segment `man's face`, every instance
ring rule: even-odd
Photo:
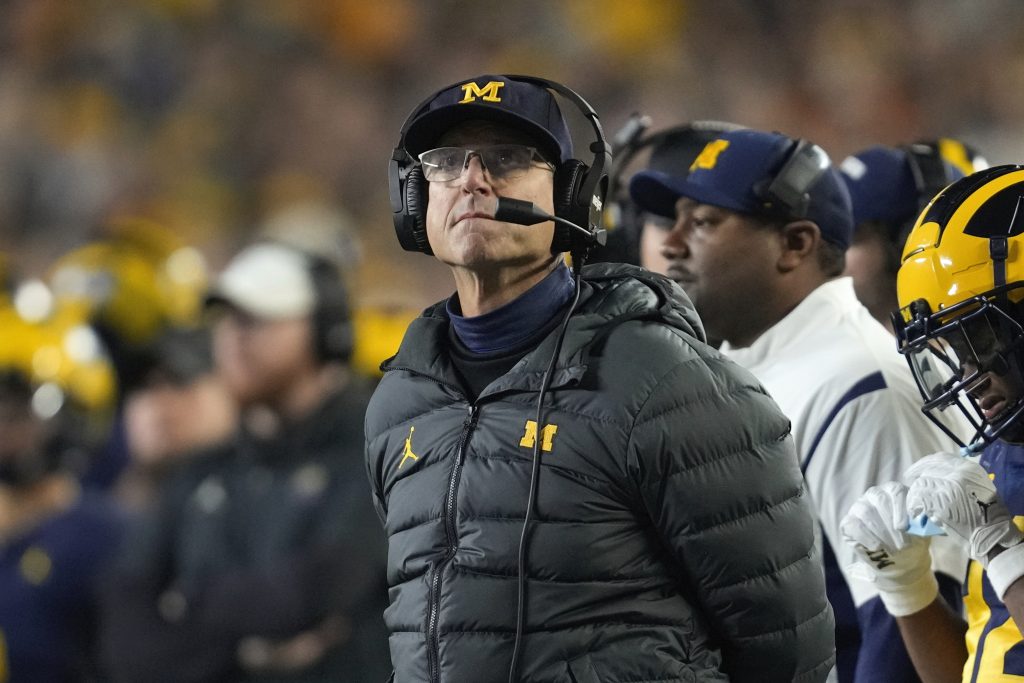
[[[781,251],[779,232],[767,228],[753,218],[736,212],[682,198],[676,204],[676,222],[663,241],[661,253],[667,262],[667,275],[681,285],[693,302],[710,336],[735,343],[747,334],[759,300],[766,296],[777,275],[775,264]]]
[[[997,418],[1007,409],[1013,407],[1024,394],[1024,388],[1019,377],[1012,373],[1002,375],[991,372],[985,372],[966,390],[974,398],[985,419],[991,421]],[[977,369],[966,363],[963,371],[966,377]],[[1013,433],[1019,435],[1023,431],[1019,425],[1013,428]]]
[[[243,406],[271,402],[295,382],[316,369],[317,365],[312,342],[312,323],[308,317],[273,320],[255,318],[228,307],[213,328],[213,351],[217,370],[235,399]]]
[[[960,360],[960,376],[966,378],[977,372],[981,365],[982,373],[964,389],[975,401],[983,416],[989,422],[998,421],[1000,417],[1017,406],[1017,402],[1024,397],[1024,383],[1021,376],[1021,370],[1015,361],[1009,359],[1014,355],[1012,351],[1008,351],[1008,344],[1001,340],[997,321],[992,321],[985,315],[963,322],[962,333],[946,335],[944,341]],[[1024,425],[1014,425],[1003,435],[1016,440],[1024,435]],[[997,361],[1000,357],[1009,360],[1009,364]]]
[[[530,268],[550,260],[554,225],[550,222],[529,226],[500,222],[492,218],[498,196],[529,201],[549,213],[553,212],[553,174],[551,168],[538,163],[532,165],[525,174],[506,180],[495,179],[484,169],[479,156],[470,156],[467,167],[459,177],[451,181],[429,182],[429,196],[426,218],[427,235],[435,257],[450,266],[480,272],[492,272],[502,267]],[[450,129],[437,143],[438,147],[463,147],[471,149],[498,144],[537,145],[527,135],[501,125],[479,121],[470,121]]]

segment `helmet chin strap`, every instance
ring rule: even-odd
[[[1008,240],[1010,236],[1021,233],[1020,225],[1024,220],[1024,195],[1020,195],[1017,199],[1013,214],[1004,236],[993,236],[989,238],[990,248],[990,256],[993,262],[994,288],[999,288],[1007,285],[1007,278],[1006,263],[1009,251]]]
[[[990,254],[993,264],[994,288],[1000,288],[1006,285],[1006,261],[1008,257],[1008,238],[1004,236],[990,237]],[[1020,208],[1020,203],[1018,200],[1018,208]]]

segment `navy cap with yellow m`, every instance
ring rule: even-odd
[[[642,171],[634,175],[630,184],[630,196],[643,210],[674,219],[676,202],[683,196],[698,202],[752,215],[782,218],[788,220],[806,219],[817,224],[824,240],[844,250],[849,246],[853,230],[851,202],[848,190],[824,150],[810,142],[775,132],[742,129],[726,132],[709,142],[693,162],[686,177],[674,176],[656,171]]]
[[[468,120],[486,120],[504,124],[523,131],[536,139],[540,151],[553,162],[560,163],[573,157],[572,141],[568,127],[554,96],[549,90],[537,84],[500,75],[482,75],[440,91],[417,112],[405,131],[404,142],[406,151],[414,157],[435,146],[440,136],[455,125]]]

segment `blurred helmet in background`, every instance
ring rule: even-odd
[[[65,254],[52,267],[48,280],[59,305],[90,321],[107,345],[116,366],[122,390],[129,390],[135,386],[152,361],[153,345],[165,330],[172,327],[195,326],[200,320],[202,296],[207,286],[207,270],[204,258],[198,250],[183,243],[170,231],[150,221],[136,218],[114,220],[109,226],[107,236]]]
[[[10,302],[0,305],[0,428],[0,483],[17,487],[29,486],[48,474],[61,469],[77,473],[83,471],[91,456],[107,438],[114,411],[116,383],[113,367],[98,335],[74,308],[59,306],[42,282],[32,281],[19,286]]]

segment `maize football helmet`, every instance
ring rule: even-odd
[[[63,468],[77,474],[86,466],[91,455],[107,437],[113,414],[115,390],[114,370],[97,335],[76,312],[66,307],[55,309],[21,304],[43,287],[42,283],[31,283],[18,289],[12,304],[0,305],[0,422],[0,484],[27,487],[49,473]]]
[[[1024,297],[1024,166],[1006,165],[987,169],[957,181],[940,193],[922,212],[906,240],[896,286],[900,308],[892,317],[900,352],[906,356],[924,400],[923,411],[961,445],[965,445],[936,414],[953,406],[963,412],[975,430],[971,443],[986,443],[1004,434],[1024,413],[1024,391],[993,414],[992,406],[980,406],[972,392],[980,388],[989,372],[1024,385],[1024,306],[1020,305]]]

